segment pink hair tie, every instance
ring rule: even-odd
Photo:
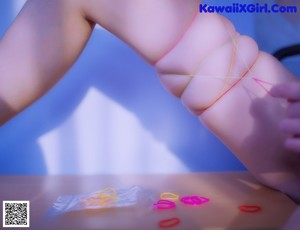
[[[153,207],[157,209],[171,209],[176,207],[176,204],[173,202],[169,200],[159,200],[157,203],[153,204]]]
[[[198,196],[185,196],[180,199],[181,202],[187,205],[192,205],[197,206],[205,203],[209,201],[209,199],[204,197]]]

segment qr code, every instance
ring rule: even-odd
[[[3,201],[3,227],[29,227],[29,201]]]

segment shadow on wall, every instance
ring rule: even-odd
[[[134,130],[117,120],[116,116],[110,113],[112,105],[108,104],[104,106],[95,101],[92,105],[95,111],[103,111],[101,124],[106,123],[104,133],[111,133],[97,143],[111,143],[106,148],[94,146],[81,146],[81,141],[78,137],[78,126],[72,117],[76,116],[78,109],[84,101],[91,89],[95,89],[99,93],[135,117],[139,123],[158,143],[162,143],[184,166],[177,171],[209,171],[238,170],[245,169],[225,146],[204,127],[199,123],[198,119],[185,110],[179,100],[169,95],[161,86],[153,69],[145,63],[126,45],[106,31],[98,28],[94,32],[86,48],[78,61],[60,82],[48,93],[42,98],[12,120],[0,128],[0,174],[32,174],[59,173],[66,174],[87,173],[79,169],[82,159],[89,158],[88,153],[85,149],[97,148],[97,161],[104,161],[98,165],[106,165],[105,172],[109,173],[118,172],[142,172],[146,173],[167,172],[177,172],[164,154],[147,152],[148,146],[142,146],[143,140],[137,139],[135,144],[140,147],[135,149],[138,160],[127,157],[127,162],[134,161],[134,164],[124,164],[121,169],[114,170],[113,164],[126,157],[121,155],[125,152],[116,152],[114,144],[109,141],[110,137],[117,135],[124,139],[128,137],[135,138],[139,135],[133,134]],[[54,130],[59,130],[56,142],[57,146],[53,147],[47,155],[53,155],[51,164],[57,164],[56,171],[49,171],[49,163],[46,159],[45,152],[41,145],[41,138]],[[88,130],[90,134],[89,139],[98,138],[93,135],[93,129],[103,129],[95,120],[95,126]],[[104,173],[103,169],[97,169],[96,165],[90,173]],[[119,127],[114,127],[115,134],[109,132],[116,123],[120,124]],[[89,123],[84,118],[80,118],[82,124]],[[92,156],[86,164],[94,164]],[[117,156],[121,157],[110,159],[111,155]],[[92,111],[86,111],[87,118]],[[63,128],[68,121],[68,128]],[[165,167],[162,171],[159,167]]]

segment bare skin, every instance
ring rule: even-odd
[[[280,130],[288,135],[288,137],[285,141],[285,148],[298,152],[300,152],[300,137],[299,139],[300,131],[300,82],[298,83],[293,83],[279,84],[272,88],[271,93],[274,97],[283,98],[287,100],[288,105],[286,111],[282,120],[280,121],[279,126]]]
[[[287,105],[286,101],[270,96],[267,90],[257,83],[256,79],[274,84],[297,81],[295,77],[270,55],[260,52],[252,39],[238,34],[231,23],[223,17],[214,14],[200,15],[198,11],[199,1],[191,0],[150,0],[126,0],[122,1],[100,0],[29,0],[20,14],[0,42],[0,123],[4,123],[36,100],[58,82],[80,54],[86,43],[96,22],[120,38],[140,54],[145,60],[156,68],[160,79],[168,91],[182,99],[184,105],[191,111],[230,148],[256,178],[266,185],[286,193],[296,201],[300,202],[300,161],[299,154],[285,148],[284,141],[288,137],[279,130],[278,123],[283,118]]]

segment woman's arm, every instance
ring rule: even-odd
[[[171,0],[158,1],[140,0],[126,0],[122,1],[106,0],[27,0],[26,4],[0,42],[0,126],[35,101],[47,91],[59,80],[75,61],[86,44],[95,23],[97,23],[106,28],[133,47],[147,62],[154,63],[168,49],[173,45],[173,41],[179,38],[197,11],[198,0],[177,1]]]
[[[92,30],[93,24],[85,18],[80,1],[76,0],[28,0],[24,7],[4,36],[1,40],[0,45],[0,124],[2,124],[21,111],[41,96],[47,91],[58,81],[74,62],[85,45]]]

